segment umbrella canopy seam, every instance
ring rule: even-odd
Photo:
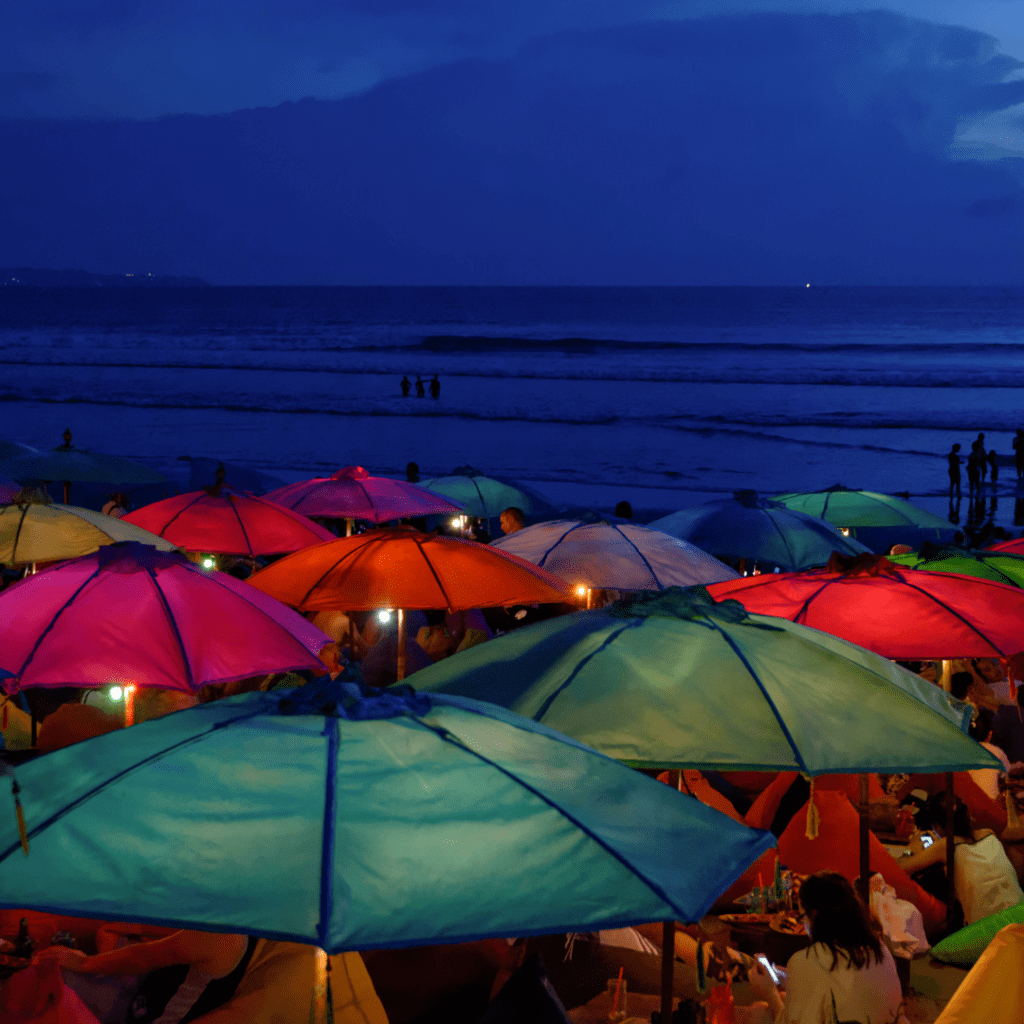
[[[618,524],[613,524],[613,528],[618,532],[637,553],[650,573],[653,580],[659,591],[664,589],[657,575],[646,558],[634,542],[626,535]]]
[[[369,544],[352,549],[352,550],[343,554],[338,560],[334,562],[324,571],[322,575],[315,580],[296,607],[300,607],[306,603],[312,594],[324,581],[333,572],[345,561],[350,558],[355,558],[358,554],[362,553]]]
[[[151,567],[145,566],[145,574],[152,580],[153,586],[177,642],[182,658],[190,688],[194,687],[195,681],[189,656],[184,644],[183,638],[164,594],[156,578],[156,574]]]
[[[962,615],[943,601],[922,588],[905,579],[902,573],[898,576],[904,584],[932,600],[961,621],[1002,656],[1006,656],[1004,652],[977,627],[975,626]]]
[[[18,672],[14,674],[19,681],[25,670],[33,659],[43,641],[54,627],[58,619],[77,598],[82,591],[99,575],[102,567],[99,567],[85,580],[57,612],[53,616],[50,622],[39,636]]]
[[[415,544],[417,549],[433,576],[446,603],[445,607],[450,608],[452,603],[450,597],[437,572],[423,550],[424,543],[419,538],[415,538]]]
[[[548,557],[565,539],[569,534],[586,525],[582,522],[578,522],[572,526],[557,538],[553,544],[545,551],[539,562],[535,563],[543,568]]]
[[[765,510],[760,510],[765,515],[772,527],[777,533],[792,563],[796,565],[796,555],[785,534],[772,516]],[[790,516],[796,523],[798,529],[800,525],[799,520],[794,516]]]
[[[17,547],[23,525],[28,514],[30,506],[27,504],[22,508],[12,547],[12,562],[16,562]]]
[[[709,619],[710,627],[719,633],[734,652],[741,662],[762,693],[780,727],[786,740],[793,752],[801,771],[806,774],[813,774],[809,770],[804,759],[783,719],[770,695],[743,652],[730,635],[723,630],[717,623]]]
[[[336,777],[338,769],[338,743],[339,719],[328,717],[323,732],[328,738],[327,762],[328,766],[325,783],[325,801],[323,821],[320,890],[320,919],[317,930],[320,947],[325,948],[329,941],[330,920],[333,907],[333,866],[335,847],[336,803]]]
[[[641,625],[643,620],[637,620],[628,622],[608,636],[593,652],[579,661],[567,679],[551,694],[545,700],[532,719],[540,723],[541,718],[547,713],[556,698],[566,689],[570,686],[573,681],[590,660],[603,651],[627,629],[637,628]]]
[[[474,477],[469,477],[475,488],[480,499],[481,505],[488,519],[493,518],[493,517],[489,512],[488,506],[478,485]]]
[[[248,535],[241,517],[236,506],[233,494],[226,495],[230,507],[237,520],[244,541],[249,550],[250,557],[255,557],[255,552],[251,541]]]
[[[165,533],[177,518],[198,502],[205,493],[203,490],[197,493],[195,498],[173,514],[160,530],[158,536],[164,537]]]

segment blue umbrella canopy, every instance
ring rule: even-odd
[[[322,680],[296,690],[255,693],[204,705],[65,748],[17,768],[31,850],[23,855],[13,810],[0,821],[0,906],[263,936],[318,945],[330,953],[545,932],[586,931],[651,920],[695,920],[775,839],[768,833],[752,830],[535,722],[472,700],[397,692],[362,698],[355,686]]]
[[[794,571],[826,565],[834,550],[846,555],[855,555],[870,550],[857,541],[843,535],[837,527],[814,516],[787,508],[782,502],[765,499],[750,491],[739,491],[731,498],[710,501],[655,520],[649,526],[694,545],[733,565],[741,560],[781,570]]]
[[[499,704],[563,732],[629,764],[640,767],[803,771],[811,775],[853,772],[943,771],[996,766],[994,757],[965,734],[972,709],[885,658],[830,635],[777,618],[747,614],[738,601],[714,602],[702,587],[631,596],[601,610],[582,612],[534,624],[450,657],[408,677],[417,691],[462,695]]]

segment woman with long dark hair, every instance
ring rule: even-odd
[[[785,1004],[764,968],[758,963],[750,971],[750,985],[756,996],[766,1001],[773,1021],[796,1024],[900,1024],[903,1018],[901,988],[892,955],[882,942],[879,928],[847,879],[835,872],[821,871],[807,878],[800,887],[799,900],[804,916],[804,925],[814,944],[792,956],[787,965],[788,980]]]

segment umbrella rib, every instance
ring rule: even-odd
[[[485,514],[485,518],[489,519],[492,518],[488,513],[488,507],[481,491],[474,477],[469,477],[474,486],[480,499],[481,506]]]
[[[164,612],[171,627],[179,648],[187,676],[187,680],[190,687],[190,692],[194,692],[195,681],[191,666],[181,633],[165,596],[157,581],[155,573],[152,568],[146,567],[146,574],[150,578]],[[201,573],[203,570],[195,570]]]
[[[730,635],[723,630],[715,621],[709,620],[712,628],[720,634],[739,659],[761,691],[777,721],[787,742],[790,746],[796,759],[800,770],[806,774],[813,774],[808,768],[786,724],[764,685],[746,657]]]
[[[573,670],[565,681],[551,694],[545,700],[536,713],[531,718],[539,723],[550,708],[554,701],[575,679],[581,670],[588,664],[591,659],[602,652],[620,635],[627,629],[640,627],[642,620],[628,622],[608,636],[597,649],[577,663]]]
[[[31,506],[27,503],[22,510],[18,523],[12,548],[12,564],[17,561],[17,546],[25,519]]]
[[[267,709],[262,706],[260,708],[224,721],[216,722],[202,733],[192,735],[169,746],[147,756],[116,773],[82,794],[27,832],[30,839],[35,837],[92,797],[135,770],[144,767],[162,757],[179,749],[200,741],[214,731],[257,716],[264,713]],[[6,850],[0,853],[0,864],[15,851],[21,849],[20,840]]]
[[[561,544],[570,533],[582,527],[585,523],[579,522],[567,530],[547,549],[537,565],[544,568],[547,557],[553,552],[555,548]]]
[[[320,919],[317,929],[320,948],[327,948],[334,897],[333,891],[336,817],[336,775],[338,768],[338,740],[339,722],[337,718],[328,718],[324,730],[328,740],[327,760],[320,882]]]
[[[196,503],[205,495],[205,491],[199,491],[193,499],[175,513],[160,530],[158,535],[163,537],[166,532],[177,518],[190,508]]]
[[[936,603],[962,622],[985,642],[989,644],[1001,656],[1005,656],[1004,652],[985,634],[962,615],[939,598],[920,587],[906,580],[901,572],[900,581]]]
[[[758,510],[763,512],[768,519],[771,525],[777,532],[782,542],[783,546],[790,558],[794,568],[797,568],[795,554],[780,526],[776,523],[774,518],[769,514],[767,510]],[[800,525],[799,520],[796,516],[790,516]],[[787,514],[790,511],[786,510]]]
[[[374,518],[372,521],[376,523],[383,521],[376,518],[378,513],[375,505],[364,485],[359,480],[355,480],[356,484],[362,491],[366,499],[367,503]]]
[[[652,578],[659,590],[664,590],[664,588],[647,559],[636,544],[624,533],[618,524],[614,524],[613,528],[618,532],[637,553],[650,573]]]
[[[62,607],[55,613],[50,622],[40,635],[16,676],[19,681],[19,687],[21,677],[34,657],[45,638],[54,627],[58,618],[62,615],[88,584],[99,575],[101,570],[99,565],[96,570],[90,574],[68,599]]]
[[[648,887],[656,896],[673,909],[685,920],[687,912],[675,903],[662,888],[631,864],[603,839],[596,835],[578,818],[527,782],[467,744],[446,728],[429,724],[417,716],[415,720],[434,733],[445,742],[453,744],[492,767],[550,807],[590,838]],[[596,756],[606,758],[603,754],[593,751]],[[17,845],[11,849],[18,849]]]
[[[297,606],[299,608],[308,601],[313,592],[323,583],[326,578],[346,560],[351,557],[354,557],[365,549],[373,540],[355,547],[350,551],[345,552],[337,561],[332,562],[330,566],[315,580]]]
[[[254,550],[250,539],[235,504],[233,494],[226,495],[229,504],[236,518],[244,540],[249,550],[249,556],[255,558],[256,554]]]
[[[444,606],[450,610],[454,610],[451,606],[450,601],[450,597],[437,572],[429,559],[423,550],[423,542],[418,538],[413,538],[415,544],[421,556],[427,565],[436,582],[444,600],[449,603]]]

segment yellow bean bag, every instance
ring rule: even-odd
[[[234,995],[228,1003],[196,1019],[195,1024],[307,1024],[324,1022],[324,991],[325,959],[322,953],[312,946],[259,939],[252,959]],[[331,957],[331,986],[334,1010],[333,1024],[388,1024],[387,1017],[359,954],[352,951]]]
[[[1020,968],[1024,960],[1024,924],[1008,925],[999,932],[967,975],[943,1011],[934,1024],[1020,1024],[1024,1019],[1024,971]]]

